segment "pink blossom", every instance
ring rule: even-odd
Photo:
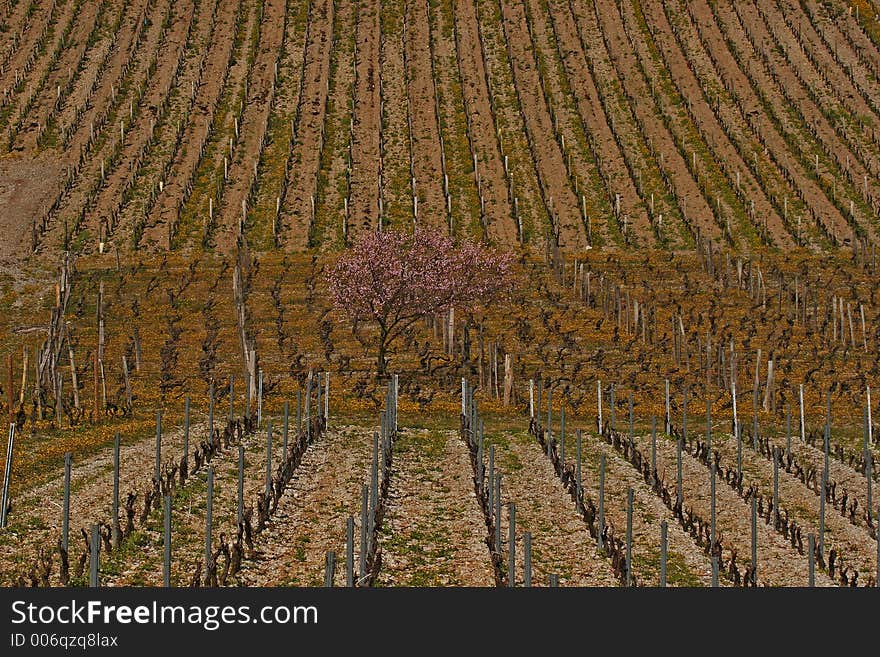
[[[436,229],[422,228],[413,233],[395,231],[371,232],[361,236],[353,246],[342,254],[327,276],[334,307],[354,321],[376,322],[379,328],[379,374],[384,372],[386,349],[391,342],[418,319],[453,308],[466,312],[507,293],[512,286],[512,255],[469,240],[456,245],[451,238]]]

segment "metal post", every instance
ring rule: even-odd
[[[171,497],[169,493],[164,496],[164,549],[163,572],[163,579],[164,587],[169,588],[171,579]]]
[[[688,389],[686,386],[683,391],[683,403],[682,426],[682,438],[686,440],[687,434],[687,411],[688,393]]]
[[[576,437],[576,480],[577,492],[579,499],[582,493],[582,437],[581,430],[577,428]]]
[[[230,422],[234,420],[234,383],[235,379],[234,375],[230,375],[229,384],[229,395],[230,405],[229,418]]]
[[[634,493],[632,488],[629,488],[627,498],[627,515],[626,538],[626,583],[629,588],[632,584],[632,527],[633,505],[633,499]]]
[[[212,558],[212,524],[214,481],[214,470],[213,465],[209,465],[207,475],[207,493],[205,543],[205,569],[206,581]]]
[[[667,538],[668,524],[666,520],[661,521],[661,555],[660,566],[660,587],[664,589],[667,585]]]
[[[629,431],[630,447],[634,447],[634,418],[633,399],[633,395],[634,394],[630,393],[628,402],[629,420]]]
[[[352,516],[349,516],[346,524],[346,587],[354,587],[354,520]]]
[[[829,468],[830,438],[831,436],[831,394],[830,391],[827,395],[827,415],[824,440],[824,470],[827,475]],[[820,536],[820,544],[821,546],[822,540]]]
[[[289,402],[285,400],[283,408],[283,439],[282,462],[286,462],[288,453],[289,431]]]
[[[370,511],[373,512],[378,502],[378,481],[379,459],[379,437],[378,432],[373,432],[373,452],[371,476],[371,498],[372,502]]]
[[[369,494],[369,490],[367,484],[362,484],[361,514],[359,564],[359,580],[363,581],[366,575],[367,529],[368,500]]]
[[[758,407],[759,401],[758,382],[756,378],[756,385],[753,394],[753,448],[756,452],[758,448],[758,438],[759,434],[758,425]]]
[[[306,425],[307,440],[311,442],[311,401],[313,385],[311,371],[307,381],[307,388],[304,402],[305,406],[304,413],[304,418]]]
[[[824,545],[825,523],[826,489],[827,491],[827,470],[825,470],[822,475],[820,496],[819,541],[819,555],[824,557]]]
[[[717,556],[712,555],[712,587],[717,588],[719,585],[719,565]]]
[[[266,463],[265,493],[267,497],[271,495],[272,489],[272,424],[270,419],[267,425]]]
[[[467,415],[467,381],[465,377],[461,377],[461,415],[463,416]]]
[[[543,380],[539,378],[536,382],[536,416],[540,421],[540,416],[542,405]]]
[[[738,424],[736,427],[737,449],[737,475],[738,481],[742,476],[742,437],[741,428]]]
[[[683,437],[679,436],[677,443],[677,468],[676,491],[676,504],[680,507],[683,502],[683,485],[682,462],[682,451]]]
[[[665,381],[665,432],[668,436],[671,432],[671,414],[670,391],[669,381],[667,378]]]
[[[325,428],[329,422],[329,406],[330,384],[330,373],[329,371],[325,373],[324,381],[325,380],[324,407],[324,412]]]
[[[188,451],[190,427],[190,398],[188,394],[185,399],[184,420],[184,457],[188,456]]]
[[[208,424],[208,435],[213,437],[214,427],[214,413],[215,397],[214,382],[212,381],[209,387],[209,401]],[[188,458],[188,453],[184,453]]]
[[[494,498],[495,498],[495,542],[497,553],[502,554],[501,535],[501,509],[502,505],[501,498],[501,493],[502,475],[499,471],[495,477],[495,482],[496,490]]]
[[[393,401],[393,421],[394,431],[397,432],[399,428],[398,423],[398,407],[399,385],[399,375],[394,373],[393,378],[393,388],[394,392]]]
[[[71,469],[72,454],[69,452],[65,454],[64,485],[62,519],[62,546],[66,552],[68,548],[70,511],[70,491]],[[7,506],[4,494],[3,509]]]
[[[315,413],[316,417],[320,418],[323,416],[322,399],[322,390],[323,386],[322,382],[323,378],[323,373],[319,372],[317,374],[316,396]]]
[[[706,453],[709,458],[711,458],[712,452],[712,444],[711,421],[711,402],[707,396],[706,403]]]
[[[751,522],[751,559],[754,579],[753,583],[757,583],[757,498],[752,495]]]
[[[244,446],[240,444],[238,447],[238,473],[237,518],[237,524],[240,525],[243,519],[244,493],[244,463],[245,457],[244,450]]]
[[[100,536],[100,525],[95,524],[91,526],[90,545],[90,570],[89,587],[94,588],[99,587],[99,568]]]
[[[710,465],[710,524],[711,528],[710,543],[710,552],[714,553],[714,548],[716,541],[716,469],[714,459],[713,461],[711,453],[709,456],[711,462]]]
[[[774,522],[774,527],[777,523],[778,525],[779,515],[779,451],[774,445],[773,450],[773,500]]]
[[[867,405],[864,407],[863,416],[864,425],[863,430],[863,459],[867,467],[867,463],[869,452],[868,429],[868,409]],[[868,508],[870,509],[870,505]]]
[[[548,445],[550,439],[552,436],[552,388],[548,386],[547,391],[547,428],[546,428],[548,440]]]
[[[605,477],[605,469],[606,465],[605,460],[605,456],[603,453],[600,457],[600,471],[599,494],[598,523],[598,545],[600,551],[604,549],[603,541],[604,521],[604,499]]]
[[[565,467],[565,411],[563,406],[560,415],[560,459],[563,472]]]
[[[529,379],[529,404],[530,420],[535,418],[535,398],[534,379]]]
[[[867,455],[866,468],[867,498],[868,520],[872,520],[871,516],[873,512],[872,485],[873,483],[872,477],[873,473],[873,453],[869,450]],[[880,541],[880,529],[878,529],[878,541]],[[880,516],[878,516],[878,520],[880,520]]]
[[[162,429],[162,410],[157,411],[156,422],[156,448],[155,471],[154,476],[157,482],[161,481],[161,451]]]
[[[531,587],[532,581],[531,547],[531,532],[525,532],[524,543],[524,587]]]
[[[509,505],[509,531],[508,554],[508,587],[515,587],[515,505],[512,501]]]
[[[111,530],[112,532],[112,543],[114,548],[118,547],[121,539],[121,535],[119,519],[119,486],[120,464],[120,435],[117,431],[114,438],[113,464],[114,468],[113,481],[113,501]],[[66,508],[69,509],[69,470],[65,474],[65,485],[67,501]],[[65,539],[65,550],[67,548]]]
[[[815,587],[815,537],[811,532],[808,536],[808,583],[809,587]]]

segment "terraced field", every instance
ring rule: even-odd
[[[92,527],[101,533],[100,582],[106,585],[163,584],[166,493],[171,505],[173,585],[565,586],[756,585],[876,585],[880,312],[876,246],[880,232],[880,25],[874,3],[803,0],[234,0],[8,0],[0,8],[0,408],[15,427],[8,524],[0,532],[1,582],[75,586],[87,582]],[[331,302],[327,274],[340,252],[371,232],[426,227],[516,254],[514,291],[501,301],[427,315],[394,342],[386,378],[375,374],[374,326],[351,325]],[[69,511],[64,514],[65,454],[72,454]],[[119,434],[119,484],[114,487],[115,435]],[[482,426],[460,397],[473,395]]]

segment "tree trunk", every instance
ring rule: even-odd
[[[387,361],[386,357],[387,349],[387,334],[382,330],[379,340],[377,359],[377,378],[381,379],[386,375]]]

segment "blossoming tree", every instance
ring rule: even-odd
[[[371,232],[362,236],[342,254],[327,276],[334,307],[355,323],[366,322],[375,324],[378,330],[375,343],[379,378],[386,374],[388,352],[394,341],[419,319],[447,310],[452,307],[466,311],[491,301],[509,291],[511,285],[513,256],[466,239],[458,244],[441,232],[433,229],[419,228],[413,233],[395,231]]]

